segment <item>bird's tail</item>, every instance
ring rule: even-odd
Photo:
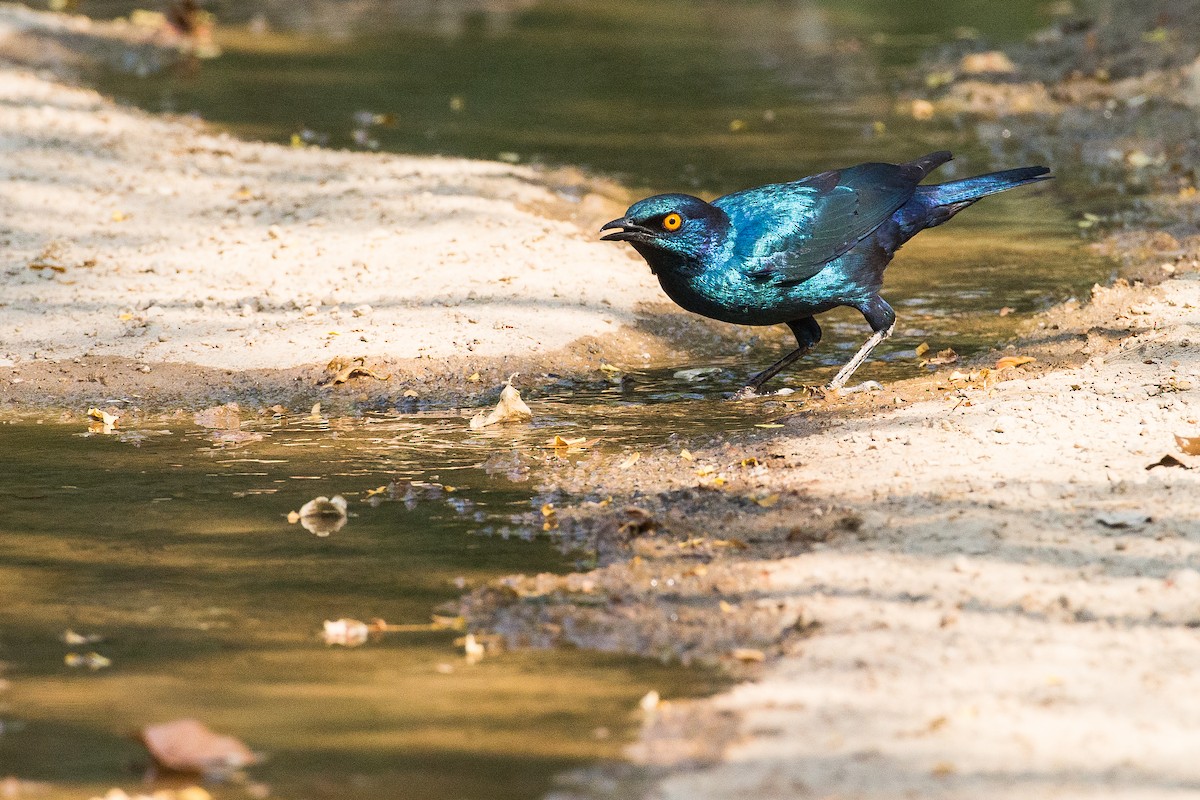
[[[1007,170],[973,177],[961,180],[918,187],[917,193],[936,206],[951,206],[961,204],[969,204],[980,198],[1020,186],[1052,178],[1046,166],[1032,166]]]

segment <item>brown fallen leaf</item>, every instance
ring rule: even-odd
[[[140,739],[158,766],[169,771],[184,773],[218,773],[234,771],[257,763],[258,757],[236,738],[215,733],[202,723],[193,719],[184,719],[143,727]]]
[[[561,455],[572,450],[587,448],[599,442],[599,438],[589,439],[585,437],[578,437],[567,439],[557,434],[547,443],[546,448],[557,450],[556,454]]]
[[[747,663],[760,663],[764,661],[766,657],[764,652],[758,649],[746,648],[736,648],[729,654],[736,660]]]
[[[932,365],[936,366],[956,363],[959,359],[959,355],[952,349],[948,348],[938,352],[934,358],[922,360],[921,366]]]
[[[930,347],[927,342],[923,342],[915,348],[915,355],[919,358],[925,355],[930,349]]]
[[[381,381],[385,381],[390,378],[390,374],[382,375],[361,365],[355,364],[340,369],[326,382],[318,387],[325,388],[345,383],[355,376],[362,376],[369,377]]]
[[[1023,365],[1029,363],[1035,363],[1037,359],[1029,356],[1006,356],[997,360],[995,368],[998,371]]]
[[[1146,466],[1144,469],[1148,471],[1158,467],[1175,467],[1185,469],[1191,469],[1190,466],[1181,460],[1170,454],[1166,454],[1161,459]]]
[[[1200,436],[1186,437],[1175,434],[1175,440],[1181,451],[1187,455],[1200,455]]]
[[[481,412],[472,418],[469,424],[472,429],[478,429],[497,424],[512,422],[526,422],[532,419],[533,415],[527,404],[523,401],[518,390],[513,387],[511,381],[517,376],[513,375],[506,384],[501,393],[497,406],[490,412],[486,414]]]
[[[193,419],[196,425],[209,429],[231,431],[240,429],[241,423],[241,416],[240,407],[235,401],[223,405],[205,409],[195,413]]]

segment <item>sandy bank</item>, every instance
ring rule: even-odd
[[[504,369],[593,370],[603,359],[648,362],[662,356],[663,340],[635,329],[639,304],[664,302],[653,276],[625,249],[597,244],[594,229],[623,206],[594,192],[582,177],[498,163],[355,153],[244,142],[184,122],[152,117],[22,68],[0,67],[0,213],[4,244],[0,257],[0,396],[13,403],[72,402],[83,394],[135,395],[147,404],[207,396],[313,387],[328,376],[323,367],[334,357],[363,358],[394,379],[362,389],[385,397],[441,379],[457,382],[483,369],[483,386],[494,386]]]

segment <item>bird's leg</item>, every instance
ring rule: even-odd
[[[821,329],[814,318],[810,317],[787,323],[796,338],[798,347],[761,372],[751,377],[745,386],[735,395],[735,399],[746,399],[756,396],[759,388],[781,371],[809,352],[821,339]]]
[[[885,339],[891,336],[895,326],[895,314],[891,307],[876,294],[860,309],[875,332],[862,346],[852,359],[842,368],[826,387],[828,392],[838,392],[877,346]]]

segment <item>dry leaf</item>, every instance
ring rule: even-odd
[[[1191,469],[1191,467],[1181,460],[1170,454],[1165,454],[1159,461],[1149,464],[1144,468],[1148,471],[1158,467],[1176,467],[1184,469]]]
[[[692,453],[687,449],[685,448],[680,450],[679,457],[682,459],[689,462],[694,460]]]
[[[103,641],[103,637],[97,634],[80,634],[68,628],[62,635],[61,639],[64,643],[70,646],[80,646],[90,644],[98,643]]]
[[[497,424],[511,422],[526,422],[532,419],[533,414],[521,397],[518,391],[511,385],[511,377],[501,393],[497,406],[489,413],[485,414],[481,412],[471,419],[469,424],[472,429],[477,429]]]
[[[367,642],[371,629],[367,624],[355,619],[342,618],[337,620],[325,620],[323,628],[323,639],[327,645],[336,645],[348,647],[353,647],[361,645]]]
[[[919,358],[923,356],[931,349],[927,342],[923,342],[915,348],[915,355]]]
[[[761,650],[749,648],[737,648],[731,651],[731,656],[736,660],[748,663],[765,662],[765,654]]]
[[[1029,363],[1036,363],[1036,358],[1028,356],[1006,356],[997,360],[995,367],[996,370],[1002,370],[1023,365]]]
[[[345,383],[355,376],[363,376],[373,378],[380,381],[385,381],[390,378],[390,374],[382,375],[361,365],[356,364],[340,368],[326,383],[321,384],[319,388],[325,388]]]
[[[68,653],[64,658],[64,662],[66,666],[75,668],[80,667],[85,667],[93,671],[105,668],[111,666],[112,662],[109,658],[103,656],[93,651],[83,655],[76,653]]]
[[[193,417],[195,424],[201,427],[218,430],[238,430],[241,424],[240,407],[235,401],[221,406],[213,407],[194,413]]]
[[[318,536],[323,537],[340,530],[346,524],[348,517],[347,511],[348,505],[346,500],[340,495],[336,495],[332,498],[320,496],[303,505],[298,512],[291,512],[288,516],[289,522],[293,522],[293,513],[295,518],[305,529]]]
[[[1147,523],[1152,522],[1152,517],[1144,512],[1132,510],[1115,510],[1101,514],[1096,517],[1097,522],[1106,527],[1115,529],[1138,528]]]
[[[205,773],[233,771],[256,763],[259,759],[243,743],[233,737],[216,734],[199,721],[192,719],[184,719],[145,727],[141,730],[141,740],[156,763],[165,770],[187,773]]]
[[[475,664],[482,660],[485,653],[485,649],[484,645],[477,641],[474,634],[468,633],[464,638],[463,646],[465,658],[468,664]]]
[[[959,355],[952,349],[948,348],[938,352],[934,358],[924,360],[921,362],[922,366],[929,365],[940,366],[954,363],[959,360]]]
[[[600,441],[598,438],[588,439],[585,437],[578,437],[567,439],[559,435],[555,435],[546,446],[560,452],[559,455],[567,451],[589,447]]]
[[[1182,452],[1188,455],[1200,455],[1200,436],[1187,437],[1175,435],[1176,442]]]
[[[777,504],[780,500],[780,496],[777,492],[760,498],[754,499],[754,502],[761,507],[768,508]]]
[[[618,465],[618,469],[626,470],[630,468],[639,461],[641,457],[640,452],[634,452]]]
[[[120,418],[97,408],[93,407],[88,409],[87,416],[93,421],[89,428],[92,433],[112,433],[114,428],[118,426]]]

